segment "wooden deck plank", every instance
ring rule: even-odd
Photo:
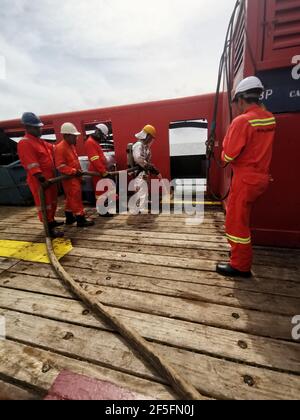
[[[56,322],[26,315],[21,316],[15,312],[5,311],[9,326],[10,334],[18,341],[51,350],[55,347],[55,351],[69,356],[76,357],[88,362],[103,364],[107,367],[117,368],[119,370],[151,379],[161,380],[158,376],[142,363],[123,343],[118,337],[111,333]],[[224,387],[221,391],[224,399],[227,388],[238,390],[233,379],[232,370],[247,372],[255,372],[259,383],[261,374],[263,379],[273,377],[272,389],[267,392],[273,394],[282,393],[282,388],[288,388],[289,397],[299,393],[300,376],[280,373],[281,383],[274,383],[274,379],[279,377],[278,373],[246,366],[238,365],[231,362],[225,362],[208,356],[164,346],[159,344],[152,344],[155,348],[171,361],[177,369],[191,381],[200,391],[205,390],[205,395],[211,387],[208,383],[215,383],[219,378],[218,365],[222,362],[222,377],[230,375],[231,387]],[[226,363],[230,368],[224,373]],[[241,386],[241,376],[237,386]],[[209,361],[210,369],[206,370]],[[235,398],[241,395],[237,392]],[[252,387],[248,392],[252,394]],[[67,333],[70,339],[66,340]],[[201,371],[204,363],[205,369]],[[245,382],[245,374],[242,378]],[[212,390],[213,394],[217,392]],[[216,396],[220,398],[221,394]],[[88,345],[92,342],[92,346]],[[208,395],[214,397],[216,395]]]
[[[124,302],[113,301],[113,306],[132,311],[151,314],[179,320],[188,321],[205,325],[258,335],[268,337],[278,338],[287,340],[291,340],[291,316],[286,316],[244,309],[243,307],[237,308],[206,302],[195,302],[184,300],[178,300],[167,297],[152,295],[152,302],[146,301],[145,305],[140,304],[139,299],[144,299],[144,295],[136,292],[132,292],[131,300]],[[1,287],[18,290],[28,291],[41,294],[59,297],[72,298],[72,295],[61,285],[59,281],[49,278],[25,275],[21,276],[8,275],[1,277]],[[83,285],[96,294],[99,289],[91,286],[88,283]],[[117,289],[114,293],[124,295],[123,291]],[[166,303],[162,307],[162,300]],[[110,299],[107,304],[112,301]]]
[[[26,390],[16,385],[9,383],[0,380],[0,401],[7,400],[13,401],[32,400],[39,400],[40,396],[31,391]]]
[[[97,225],[97,226],[108,225],[121,225],[119,224],[128,225],[163,225],[170,226],[168,225],[183,226],[190,225],[201,226],[209,228],[219,228],[224,226],[224,219],[217,219],[213,217],[207,216],[201,216],[200,218],[195,216],[191,217],[178,217],[175,215],[171,215],[167,217],[155,216],[150,214],[146,215],[141,215],[133,216],[128,215],[124,216],[120,215],[116,215],[112,218],[104,218],[94,214],[89,217],[94,219]],[[11,223],[16,222],[20,222],[24,221],[24,217],[12,216],[7,218],[7,222]],[[30,223],[38,226],[40,222],[36,217],[30,217],[30,216],[26,218],[26,221]]]
[[[247,281],[232,279],[225,280],[215,272],[216,261],[227,260],[229,247],[224,236],[224,216],[222,211],[206,211],[204,225],[188,226],[184,215],[143,215],[139,216],[119,215],[112,219],[99,218],[92,207],[87,212],[96,222],[94,229],[65,228],[67,237],[72,237],[74,250],[61,261],[68,272],[91,294],[110,306],[121,319],[131,325],[147,339],[184,375],[207,397],[225,399],[300,399],[300,369],[299,344],[291,339],[292,317],[300,310],[300,250],[293,250],[259,247],[255,249],[254,279]],[[115,381],[128,379],[134,392],[141,392],[141,386],[149,391],[142,393],[153,397],[154,388],[160,396],[173,397],[163,379],[136,356],[116,333],[92,315],[60,284],[51,270],[50,266],[12,261],[5,265],[0,258],[0,314],[6,315],[9,340],[0,341],[0,382],[7,384],[7,389],[19,388],[32,389],[38,393],[49,389],[51,375],[68,366],[77,374],[87,367],[93,378],[102,375]],[[43,228],[37,219],[35,209],[0,208],[0,238],[20,240],[26,238],[43,241]],[[33,358],[40,371],[36,371],[32,364]],[[43,382],[43,376],[47,376],[50,366],[48,382]],[[24,373],[19,371],[19,365],[28,370]],[[11,348],[13,360],[8,359]],[[64,216],[61,207],[58,214]]]
[[[80,240],[80,238],[87,240],[93,240],[104,244],[107,242],[137,245],[148,242],[148,246],[161,246],[166,248],[171,248],[171,253],[173,248],[178,248],[177,244],[174,240],[172,245],[165,240],[160,243],[149,239],[141,240],[137,237],[130,238],[128,234],[126,243],[126,237],[114,235],[110,236],[103,232],[97,233],[94,230],[94,238],[91,238],[92,233],[88,234],[82,231],[77,230],[73,232],[65,231],[65,236],[69,238],[73,241]],[[201,242],[192,244],[191,247],[187,246],[186,249],[193,249],[197,250],[197,248],[201,251],[214,252],[229,252],[229,247],[223,238],[219,237],[220,241],[218,244],[218,237],[214,236],[207,236],[203,235]],[[7,232],[0,232],[1,239],[24,240],[25,238],[30,241],[34,241],[41,242],[45,238],[42,230],[36,232],[33,230],[23,231],[19,228],[14,228]],[[183,243],[179,244],[185,248]],[[118,241],[119,237],[121,241]]]
[[[156,241],[148,239],[144,240],[139,240],[134,238],[130,238],[102,236],[82,235],[77,234],[76,236],[72,236],[72,242],[74,246],[92,249],[111,250],[118,252],[123,252],[127,250],[134,253],[140,253],[154,255],[159,255],[181,257],[183,256],[189,259],[202,259],[211,260],[215,262],[223,260],[228,261],[229,247],[220,237],[209,237],[210,241],[205,243],[206,238],[201,242],[188,246],[184,246],[184,241],[174,241],[160,240]],[[284,267],[298,272],[298,268],[300,265],[300,258],[291,258],[288,261],[285,257],[261,256],[256,254],[254,260],[254,266],[260,265],[273,267],[275,266],[279,268]],[[261,266],[259,269],[262,270]]]
[[[129,231],[136,230],[134,231],[141,230],[150,232],[153,231],[158,231],[159,225],[145,224],[142,225],[138,224],[131,224],[129,225],[121,222],[117,224],[96,224],[93,228],[93,232],[99,232],[99,235],[103,230],[107,230],[109,229],[114,230]],[[223,227],[218,228],[205,225],[203,226],[195,226],[194,229],[193,234],[197,233],[199,235],[214,236],[218,236],[222,237],[222,240],[226,243]],[[18,227],[18,222],[14,221],[13,222],[0,225],[0,233],[18,233],[18,229],[24,222],[20,222]],[[177,225],[173,223],[169,225],[163,224],[163,227],[167,229],[166,232],[172,233],[173,228],[175,230],[175,234],[179,232],[184,233],[185,229],[191,229],[191,227],[181,227],[180,225],[176,226]],[[28,220],[26,223],[28,231],[32,230],[32,232],[37,233],[41,232],[43,228],[40,224],[32,223],[28,223]],[[71,226],[65,227],[65,231],[73,235],[79,232],[75,225]],[[81,230],[86,232],[88,230]]]
[[[77,281],[110,288],[113,289],[121,289],[125,291],[142,292],[169,297],[175,297],[184,300],[213,303],[221,305],[254,310],[269,313],[285,315],[294,315],[300,307],[300,298],[280,296],[240,290],[228,287],[215,286],[178,281],[155,279],[150,279],[140,276],[116,275],[118,274],[109,275],[102,273],[79,270],[72,268],[69,271]],[[12,287],[13,279],[18,288],[18,284],[22,285],[24,273],[14,275],[0,276],[0,285]],[[43,266],[45,274],[49,277],[56,278],[51,272],[52,271]],[[36,271],[33,275],[42,274],[38,265]],[[34,282],[34,277],[30,279]]]
[[[97,226],[93,229],[93,233],[95,236],[95,232],[99,231],[98,235],[111,235],[130,237],[130,236],[135,237],[142,234],[143,238],[164,239],[182,240],[189,243],[191,241],[203,241],[203,236],[207,236],[205,229],[201,235],[195,228],[194,233],[186,234],[177,229],[176,233],[152,232],[151,229],[141,232],[137,229],[131,229],[125,232],[117,227],[113,229],[106,225],[104,230],[101,226]],[[257,247],[256,250],[260,255],[271,255],[279,257],[282,255],[299,258],[300,254],[300,250],[294,249],[271,248]],[[10,225],[18,229],[21,222],[27,223],[28,221],[26,218],[19,223],[15,219]],[[38,232],[42,234],[42,226],[37,220],[34,227],[37,228]],[[220,240],[226,243],[223,229],[220,235],[219,233]],[[67,228],[67,231],[71,231],[76,236],[77,229]],[[83,234],[87,233],[91,230],[81,230]],[[3,223],[2,227],[6,227],[5,223]]]
[[[123,227],[127,230],[134,231],[139,231],[141,226],[145,227],[142,232],[147,232],[151,233],[153,230],[157,231],[158,225],[148,224],[148,228],[145,223],[142,225],[138,224],[134,224],[128,225],[119,220],[119,223],[101,223],[100,225],[96,219],[96,223],[92,231],[98,231],[99,233],[105,230],[110,230],[119,231],[119,237],[123,232],[123,236],[125,235]],[[182,228],[171,222],[170,226],[172,226],[176,229],[174,233],[169,232],[176,236],[178,233],[188,235],[213,235],[217,234],[224,238],[224,230],[222,226],[216,227],[210,227],[210,225],[202,225],[193,227],[194,231],[190,234],[186,234],[181,230],[186,228],[184,227]],[[43,227],[39,222],[33,222],[26,220],[12,220],[5,223],[0,223],[0,232],[6,232],[10,233],[13,232],[13,229],[16,229],[24,224],[29,228],[36,232],[42,231]],[[66,231],[75,233],[78,229],[74,226],[65,226]],[[161,223],[167,228],[169,226],[164,223]],[[80,231],[87,232],[88,230],[86,229]],[[165,234],[166,238],[168,236]],[[162,234],[165,232],[161,232]]]
[[[62,370],[68,370],[72,372],[115,384],[119,386],[124,387],[134,392],[148,396],[153,399],[168,400],[173,400],[175,396],[169,387],[159,383],[142,379],[135,376],[125,374],[120,372],[86,362],[67,357],[51,352],[7,340],[0,342],[0,375],[4,375],[14,381],[18,381],[36,389],[41,393],[46,395],[57,377]]]
[[[170,220],[174,219],[179,220],[189,218],[187,214],[183,213],[179,214],[175,214],[172,210],[171,214],[166,214],[166,212],[158,214],[142,214],[138,215],[124,214],[124,213],[115,215],[119,219],[129,220],[134,219],[143,221],[144,220],[148,221],[151,220],[166,220],[164,219]],[[4,217],[5,216],[9,219],[15,218],[22,219],[26,216],[31,219],[38,221],[37,213],[34,208],[16,208],[4,207],[0,206],[0,216]],[[209,209],[205,209],[204,216],[204,220],[207,221],[211,220],[219,222],[224,222],[225,216],[223,212],[220,212]],[[99,216],[94,208],[90,209],[86,208],[86,213],[90,216],[99,218]],[[60,206],[57,212],[57,217],[65,218],[64,209]]]
[[[194,242],[176,241],[161,239],[144,239],[119,236],[102,234],[92,237],[92,233],[83,233],[75,232],[74,236],[71,234],[71,239],[74,246],[80,245],[84,244],[85,247],[94,249],[113,250],[120,252],[129,250],[130,252],[154,255],[179,256],[184,256],[191,259],[201,259],[210,260],[215,262],[228,260],[228,255],[229,247],[224,241],[220,243],[221,237],[208,237],[210,242]],[[254,266],[254,271],[259,275],[262,271],[265,276],[266,270],[256,266],[261,265],[268,267],[277,267],[284,270],[291,269],[297,273],[300,265],[300,257],[292,255],[288,260],[285,256],[261,255],[259,251],[255,249]],[[44,237],[42,231],[39,235],[35,235],[28,233],[22,233],[20,228],[20,232],[16,234],[11,233],[1,234],[1,239],[12,240],[26,240],[32,242],[42,242]],[[291,277],[292,282],[295,277]],[[205,235],[202,239],[206,239]]]
[[[0,371],[9,377],[35,387],[46,394],[60,371],[65,369],[101,380],[113,382],[117,385],[127,387],[134,392],[139,392],[154,398],[163,400],[172,399],[172,395],[165,386],[101,367],[46,351],[10,341],[4,341],[0,346]],[[299,395],[299,380],[293,376],[267,371],[263,372],[259,369],[214,359],[212,365],[210,357],[200,355],[199,374],[206,379],[206,386],[205,390],[216,398],[237,399],[293,399],[297,400]]]
[[[286,366],[290,366],[290,362],[286,365],[280,358],[294,360],[296,365],[300,366],[299,344],[283,342],[266,338],[260,338],[252,335],[218,329],[189,322],[185,322],[152,315],[114,308],[113,312],[139,332],[143,336],[147,339],[182,349],[209,354],[214,357],[220,357],[278,369],[287,370]],[[33,293],[0,289],[0,307],[10,311],[17,311],[25,314],[39,316],[66,323],[70,323],[82,326],[93,327],[107,331],[113,331],[110,327],[85,311],[85,306],[78,302],[67,299],[54,297],[47,297]],[[241,348],[238,343],[247,343],[247,349]],[[288,330],[291,330],[291,322]],[[261,355],[263,352],[263,360]]]
[[[267,254],[270,252],[276,252],[280,255],[281,253],[295,255],[300,256],[300,250],[290,250],[279,248],[271,248],[273,249],[268,248],[260,247],[260,251]],[[186,218],[186,215],[159,215],[159,218]],[[29,216],[29,220],[34,220],[37,225],[39,224],[35,214],[34,209],[31,209],[31,216]],[[16,217],[20,217],[15,214],[15,210],[14,207],[12,213],[8,220],[12,219],[15,223]],[[23,214],[20,221],[27,222],[28,216]],[[213,214],[215,213],[206,212],[206,217],[209,218],[214,217]],[[218,214],[220,218],[220,222],[224,221],[223,220],[223,214],[224,213],[220,212],[216,214]],[[142,215],[147,221],[147,218],[152,217],[151,215]],[[3,211],[7,216],[7,209],[5,206]],[[91,214],[95,214],[94,210],[91,210]],[[15,209],[20,212],[20,207]],[[155,232],[155,235],[159,235],[159,232]],[[21,213],[25,211],[24,209],[21,209]],[[119,215],[118,218],[122,218],[123,216]],[[194,236],[193,234],[189,234],[190,237]],[[186,238],[187,241],[191,239]],[[123,233],[126,235],[126,232]],[[173,234],[176,235],[176,233]]]
[[[134,251],[143,246],[143,253],[157,253],[171,256],[180,253],[190,258],[204,257],[204,258],[217,260],[220,258],[228,258],[229,247],[225,236],[221,236],[197,235],[198,241],[194,240],[188,240],[189,235],[184,235],[182,240],[180,234],[175,234],[169,238],[167,234],[159,235],[148,232],[131,231],[124,234],[124,231],[110,229],[99,232],[97,230],[89,231],[79,231],[76,229],[66,234],[72,237],[71,238],[75,246],[83,241],[87,244],[98,242],[95,246],[104,249],[111,244],[122,247],[126,244]],[[260,249],[256,249],[254,263],[267,266],[282,266],[295,269],[300,266],[300,253],[298,256],[292,249],[289,256],[279,254],[275,251],[267,254]],[[11,239],[20,240],[26,238],[30,241],[42,241],[44,234],[41,228],[36,234],[29,231],[24,233],[24,230],[18,227],[13,227],[14,233],[5,233],[1,232],[2,239]]]
[[[137,264],[143,264],[151,266],[155,266],[175,268],[191,269],[201,271],[215,271],[216,267],[215,262],[209,261],[202,259],[195,260],[195,259],[173,257],[132,253],[127,251],[123,253],[104,250],[97,250],[77,247],[72,249],[68,255],[69,256],[84,257],[92,259],[102,259],[117,262],[125,261]],[[254,274],[263,277],[300,281],[300,267],[291,268],[279,267],[268,267],[256,266],[253,270]]]
[[[9,269],[18,263],[18,261],[12,259],[6,258],[4,258],[0,257],[0,273],[1,273]]]
[[[220,226],[224,226],[224,218],[218,218],[208,215],[202,216],[201,219],[196,217],[179,217],[176,215],[168,215],[163,216],[161,215],[155,216],[150,214],[146,215],[129,216],[121,215],[117,215],[113,218],[108,219],[106,218],[102,218],[95,214],[92,214],[90,217],[94,219],[97,225],[101,226],[103,224],[151,224],[164,224],[168,225],[173,224],[181,226],[195,222],[196,225],[199,225],[199,221],[202,222],[201,224],[214,227],[215,226],[219,228]],[[20,223],[26,221],[31,224],[37,225],[37,227],[40,223],[37,217],[28,215],[21,217],[17,215],[15,216],[9,216],[5,219],[9,224],[16,222]],[[4,223],[2,218],[2,220],[0,220],[0,224]],[[63,217],[58,219],[65,219]]]
[[[83,242],[85,247],[89,248],[109,250],[114,250],[119,252],[123,252],[128,250],[131,252],[148,254],[153,255],[180,256],[184,256],[188,258],[193,258],[210,260],[215,262],[220,261],[228,261],[229,247],[225,244],[219,244],[217,238],[213,241],[209,242],[189,243],[182,241],[153,240],[147,239],[131,238],[103,235],[94,236],[77,233],[70,238],[74,246],[82,246]],[[267,256],[261,255],[254,249],[254,268],[258,265],[280,267],[290,268],[295,270],[300,264],[300,257],[291,258],[288,260],[283,256]],[[26,240],[30,242],[43,242],[43,235],[20,234],[9,234],[1,235],[2,239],[11,240]]]
[[[95,226],[100,233],[103,230],[108,228],[122,230],[126,232],[133,229],[141,231],[161,232],[168,233],[173,233],[177,234],[179,230],[182,234],[195,234],[196,231],[198,234],[205,233],[211,235],[224,235],[224,229],[220,227],[219,229],[215,228],[208,228],[199,226],[195,227],[184,227],[174,226],[172,223],[170,226],[162,225],[164,226],[156,225],[139,224],[137,225],[126,225],[122,223],[117,224],[103,225]],[[16,228],[14,224],[10,225],[2,225],[0,228],[0,233],[14,233]],[[29,225],[28,229],[39,232],[42,231],[42,227],[38,225]],[[71,232],[78,229],[71,227],[66,230],[69,232]]]
[[[7,335],[8,339],[43,348],[43,349],[57,352],[69,357],[76,358],[126,373],[148,379],[164,382],[152,368],[134,354],[118,335],[105,331],[86,328],[67,323],[59,322],[47,319],[6,310],[0,310],[0,315],[5,316],[7,328]]]
[[[224,285],[241,284],[243,281],[243,289],[248,290],[247,287],[252,287],[258,283],[263,283],[264,279],[255,275],[252,280],[246,282],[239,279],[225,279],[217,274],[215,271],[211,272],[207,271],[200,271],[180,268],[166,267],[162,270],[160,266],[151,266],[151,270],[149,270],[149,265],[140,263],[138,269],[139,272],[143,273],[143,276],[151,278],[171,279],[181,281],[188,278],[188,282],[199,283],[201,278],[206,282],[212,279],[214,280],[219,279]],[[137,267],[134,263],[123,261],[108,261],[101,259],[80,257],[73,257],[68,255],[64,257],[63,264],[64,266],[69,267],[82,268],[107,273],[126,274],[137,275]],[[293,287],[294,282],[298,284],[299,280],[290,281],[282,278],[282,282],[286,281],[289,286]],[[270,283],[274,278],[271,275],[268,279],[266,276],[266,284]],[[247,285],[252,281],[252,286]]]
[[[228,256],[229,248],[226,244],[222,245],[217,242],[204,242],[197,244],[194,249],[192,245],[185,248],[179,248],[176,243],[174,246],[158,245],[144,245],[148,240],[141,241],[129,238],[129,240],[115,236],[111,239],[104,235],[104,238],[93,240],[86,239],[84,235],[77,234],[78,236],[70,238],[74,246],[79,245],[94,249],[113,250],[119,252],[129,251],[135,253],[141,253],[151,255],[182,256],[183,255],[190,259],[195,259],[212,261],[216,264],[219,261],[228,261]],[[283,256],[261,256],[257,250],[255,251],[253,270],[255,277],[255,282],[260,279],[259,277],[270,280],[274,277],[274,271],[276,271],[275,283],[283,282],[282,280],[300,283],[300,280],[293,274],[299,272],[300,262],[300,258],[294,257],[287,259]],[[20,233],[18,234],[2,234],[0,238],[8,240],[26,240],[30,242],[43,242],[43,235],[36,235]],[[290,268],[293,275],[289,276]],[[279,273],[285,273],[282,278]],[[265,267],[273,268],[271,271]]]
[[[10,259],[5,257],[0,257],[0,265],[3,270],[5,269],[5,270],[11,267],[11,266],[15,264],[15,260]]]
[[[24,215],[37,215],[37,213],[35,207],[31,206],[30,207],[4,206],[0,205],[0,216],[3,217],[18,217],[16,216],[24,217]]]
[[[188,287],[193,288],[193,291],[200,289],[201,285],[218,287],[230,290],[235,289],[246,292],[262,293],[263,294],[300,298],[300,284],[296,282],[291,282],[272,279],[261,279],[258,277],[254,278],[250,281],[245,281],[237,279],[225,279],[216,273],[210,272],[196,272],[192,270],[186,270],[174,269],[171,273],[169,269],[164,277],[165,272],[158,273],[150,271],[147,272],[143,271],[143,276],[137,276],[136,272],[132,273],[121,272],[122,268],[116,272],[110,271],[109,266],[105,261],[101,267],[97,266],[92,269],[79,267],[75,263],[76,259],[74,257],[74,263],[67,262],[65,266],[75,279],[96,284],[110,285],[118,287],[120,281],[128,281],[133,287],[127,286],[125,288],[134,288],[137,282],[141,281],[148,285],[148,283],[156,285],[162,284],[162,288],[165,284],[173,284],[175,291],[183,283],[188,283]],[[7,271],[10,273],[24,274],[56,278],[51,267],[46,264],[38,264],[27,262],[19,262]]]

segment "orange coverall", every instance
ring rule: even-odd
[[[59,171],[62,175],[73,175],[82,169],[81,168],[76,149],[74,145],[69,145],[64,139],[56,146],[55,151],[55,160],[56,166]],[[85,214],[82,199],[82,182],[80,178],[75,178],[63,181],[63,188],[66,196],[65,211],[72,213],[76,216],[82,216]]]
[[[38,210],[39,218],[42,223],[43,221],[39,192],[41,187],[39,182],[34,175],[39,174],[43,175],[47,180],[55,177],[55,166],[53,153],[54,147],[43,140],[26,133],[25,137],[18,143],[18,154],[22,164],[27,173],[27,182],[34,198],[35,204]],[[54,184],[45,191],[47,218],[48,222],[53,222],[57,207],[57,197],[58,195],[57,188]]]
[[[86,152],[90,162],[89,168],[88,170],[92,172],[97,172],[101,174],[107,173],[106,158],[103,152],[101,145],[95,140],[90,136],[85,143]],[[93,185],[95,193],[96,201],[102,194],[101,192],[97,192],[97,185],[101,178],[99,177],[93,177]]]
[[[231,164],[233,169],[233,179],[228,202],[226,222],[226,235],[232,249],[230,265],[234,268],[243,272],[247,272],[251,270],[253,259],[253,254],[250,225],[251,212],[255,202],[268,188],[270,181],[270,169],[276,125],[275,116],[258,105],[253,105],[246,112],[235,119],[229,128],[223,143],[223,152],[222,157],[224,161]]]

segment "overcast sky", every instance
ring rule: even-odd
[[[210,92],[215,89],[219,59],[223,46],[227,25],[236,0],[46,0],[0,0],[0,93],[0,119],[17,118],[26,110],[42,114],[71,111],[153,100],[194,95]]]

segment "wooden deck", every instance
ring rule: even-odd
[[[187,226],[185,217],[160,215],[118,216],[112,220],[101,219],[95,215],[96,227],[82,230],[66,228],[67,236],[71,238],[74,248],[61,262],[68,272],[92,294],[114,309],[115,313],[138,331],[208,398],[219,399],[300,399],[300,343],[292,340],[292,318],[300,313],[300,250],[256,249],[254,272],[254,279],[241,281],[230,279],[226,280],[215,273],[216,262],[228,259],[228,248],[223,232],[224,217],[219,208],[206,211],[205,223],[199,227]],[[172,399],[177,398],[162,378],[139,358],[115,332],[96,318],[59,283],[49,265],[0,258],[0,316],[6,316],[7,340],[0,341],[0,398],[25,399],[44,397],[59,373],[65,369],[92,377],[109,381],[155,399]],[[43,242],[43,231],[32,208],[0,208],[0,239]]]

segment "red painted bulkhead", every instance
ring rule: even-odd
[[[116,159],[120,170],[127,167],[127,156],[126,151],[128,143],[136,141],[134,136],[138,132],[147,124],[152,124],[157,128],[158,134],[158,138],[153,147],[153,160],[156,166],[160,168],[164,177],[170,178],[170,159],[169,126],[171,122],[195,119],[206,119],[210,123],[212,119],[214,94],[207,95],[131,105],[100,109],[53,115],[40,116],[45,125],[45,129],[54,129],[58,142],[62,139],[60,132],[61,125],[65,122],[71,122],[75,124],[79,130],[83,133],[86,124],[90,124],[110,121],[112,125],[115,144]],[[8,135],[14,134],[18,131],[22,131],[21,120],[13,120],[0,122],[0,129],[3,128]],[[85,156],[84,141],[84,136],[80,136],[77,147],[80,156]]]
[[[266,194],[256,203],[252,217],[253,239],[255,244],[273,246],[300,247],[300,189],[299,185],[300,175],[300,115],[299,111],[275,113],[277,121],[277,128],[271,172],[274,180]],[[300,55],[300,0],[248,0],[247,4],[244,59],[242,67],[234,81],[235,84],[244,77],[252,75],[262,71],[272,71],[276,69],[284,69],[291,72],[293,67],[292,60],[295,55]],[[231,177],[231,171],[227,169],[220,176],[220,193],[224,195],[228,188]],[[229,118],[224,106],[223,122]],[[225,136],[225,128],[223,123],[224,130],[221,135]],[[298,110],[300,110],[300,98]],[[220,153],[220,149],[216,151]]]

